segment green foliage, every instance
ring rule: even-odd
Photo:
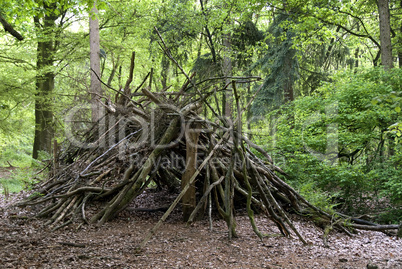
[[[402,199],[401,167],[402,159],[402,147],[389,131],[389,127],[395,122],[400,120],[400,114],[394,108],[396,104],[384,102],[380,105],[373,104],[372,100],[376,100],[380,97],[389,95],[400,88],[402,81],[402,73],[401,69],[392,71],[392,75],[381,68],[363,69],[358,73],[343,72],[333,78],[334,82],[325,84],[312,96],[299,98],[294,102],[270,114],[270,122],[276,121],[275,146],[273,150],[274,159],[282,159],[282,166],[291,176],[294,180],[293,184],[313,200],[318,199],[318,204],[329,200],[320,200],[320,189],[326,191],[327,197],[343,204],[343,210],[352,213],[360,213],[372,211],[374,207],[378,209],[390,206],[396,208],[401,205]]]
[[[387,180],[381,181],[379,182],[383,184],[383,188],[382,193],[384,196],[388,195],[392,202],[402,204],[402,172],[400,168],[402,164],[402,144],[398,143],[395,155],[391,156],[389,160],[387,160],[385,167],[389,168],[385,171],[384,176],[386,176]],[[374,171],[381,172],[381,166]]]
[[[372,99],[371,103],[374,105],[378,105],[381,107],[389,107],[399,114],[401,113],[402,101],[402,91],[401,93],[402,86],[401,81],[399,76],[401,75],[400,69],[390,69],[388,72],[378,72],[373,74],[373,78],[379,82],[378,85],[379,88],[387,87],[392,89],[391,91],[381,90],[386,92]],[[402,122],[397,121],[390,125],[388,130],[388,134],[393,135],[398,137],[402,136]],[[388,83],[384,83],[385,80]]]
[[[1,178],[0,181],[0,190],[4,193],[2,194],[7,195],[7,193],[13,193],[21,191],[23,189],[21,181],[17,179],[13,178]]]
[[[232,38],[232,45],[234,50],[236,51],[235,56],[236,61],[239,66],[250,66],[252,63],[253,50],[259,43],[263,41],[265,37],[263,31],[259,30],[254,22],[250,19],[251,20],[247,20],[234,28]]]
[[[193,65],[191,72],[197,72],[197,76],[196,78],[200,81],[207,79],[211,77],[221,76],[222,74],[222,69],[220,64],[221,59],[219,57],[218,62],[219,63],[214,63],[214,62],[210,53],[206,53],[208,54],[202,55],[196,59]]]
[[[252,65],[251,70],[260,67],[266,76],[261,90],[257,96],[253,104],[252,111],[255,115],[262,115],[284,103],[284,102],[293,100],[293,87],[298,75],[298,62],[296,57],[296,51],[293,45],[293,40],[295,33],[287,25],[292,22],[290,16],[286,14],[280,14],[275,19],[273,23],[268,30],[269,34],[273,37],[272,41],[268,42],[269,49],[265,53],[265,55],[254,64]]]
[[[336,213],[335,212],[334,208],[338,205],[333,203],[333,199],[337,195],[326,192],[319,188],[317,188],[317,184],[314,181],[310,180],[311,181],[300,183],[302,182],[293,182],[298,192],[306,199],[315,206],[330,214]]]
[[[376,221],[380,223],[393,224],[391,223],[400,224],[402,221],[402,209],[400,208],[387,208],[377,216]]]
[[[30,167],[32,160],[31,156],[32,154],[32,141],[33,137],[28,133],[29,136],[25,137],[26,133],[23,133],[22,135],[13,138],[13,141],[9,138],[7,143],[1,145],[0,150],[1,151],[0,156],[0,167],[8,166],[9,161],[13,166],[20,167]]]
[[[33,140],[34,122],[33,103],[31,98],[33,93],[33,79],[34,73],[32,69],[32,64],[28,59],[32,57],[31,53],[27,52],[25,48],[23,46],[9,48],[5,50],[0,49],[0,58],[7,58],[10,60],[4,61],[0,61],[0,79],[2,82],[0,85],[0,166],[7,165],[6,161],[10,161],[14,166],[23,167],[29,166]],[[0,44],[3,44],[0,40]]]
[[[4,146],[4,140],[15,136],[23,132],[28,129],[33,118],[33,111],[32,113],[33,104],[30,98],[34,91],[33,85],[34,71],[33,67],[35,63],[29,59],[34,57],[31,51],[27,50],[27,47],[23,46],[18,46],[8,47],[9,41],[0,39],[0,63],[0,79],[2,82],[0,85],[0,147]]]
[[[18,168],[11,170],[10,174],[1,178],[0,179],[0,186],[5,195],[6,191],[11,193],[18,192],[25,189],[25,190],[30,189],[33,185],[41,180],[45,177],[44,173],[37,175],[37,170],[30,168]]]

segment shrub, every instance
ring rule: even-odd
[[[292,179],[292,184],[296,186],[310,198],[326,201],[342,202],[342,210],[348,213],[358,213],[373,212],[373,208],[381,212],[386,208],[399,208],[402,201],[402,188],[401,175],[402,151],[398,138],[398,132],[389,127],[394,125],[400,121],[399,98],[393,98],[402,87],[402,72],[399,68],[386,73],[381,67],[380,68],[363,69],[356,73],[345,72],[339,74],[333,78],[333,82],[322,85],[312,96],[302,97],[276,111],[271,112],[267,117],[270,124],[276,123],[274,141],[271,145],[273,155],[283,161],[282,167],[289,173]],[[325,190],[326,199],[320,198],[319,190]],[[318,192],[312,192],[315,188]]]

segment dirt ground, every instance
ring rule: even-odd
[[[0,268],[7,268],[321,268],[367,268],[368,264],[375,266],[371,268],[402,268],[402,241],[379,232],[370,232],[364,231],[352,237],[335,232],[331,233],[328,239],[329,247],[325,248],[322,239],[323,231],[306,221],[293,217],[296,226],[310,244],[305,246],[296,238],[291,239],[275,236],[267,237],[261,240],[253,233],[247,216],[241,213],[236,215],[238,238],[228,241],[226,224],[221,220],[213,218],[213,228],[211,232],[207,219],[188,226],[180,221],[180,214],[178,210],[170,216],[148,243],[142,252],[137,253],[136,248],[148,232],[162,216],[163,212],[149,212],[127,211],[121,214],[114,220],[101,227],[74,224],[53,232],[45,224],[45,220],[25,219],[25,216],[33,216],[29,209],[5,208],[24,195],[20,194],[8,197],[0,196]],[[273,223],[262,216],[258,216],[256,220],[259,228],[264,233],[273,235],[279,232]],[[165,200],[163,196],[154,199],[148,195],[146,201]]]

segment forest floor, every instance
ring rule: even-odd
[[[278,236],[267,237],[260,241],[253,232],[248,218],[244,213],[238,212],[236,217],[238,238],[228,241],[227,228],[224,221],[214,218],[211,232],[207,220],[197,222],[189,226],[182,222],[178,209],[170,216],[148,243],[142,253],[136,253],[136,248],[148,232],[162,216],[163,212],[149,212],[129,211],[123,212],[112,221],[101,227],[74,224],[52,232],[45,224],[45,221],[27,217],[32,216],[34,209],[6,208],[21,198],[25,193],[19,193],[8,196],[0,195],[0,268],[320,268],[367,268],[368,263],[375,266],[371,268],[402,268],[402,241],[379,232],[362,231],[352,237],[336,232],[331,232],[328,238],[329,248],[324,247],[322,237],[323,231],[312,223],[294,216],[292,218],[297,228],[310,244],[305,246],[296,238],[290,239]],[[143,206],[152,208],[156,204],[170,200],[169,194],[150,192],[139,197],[133,202],[134,207]],[[280,233],[273,222],[261,215],[256,217],[257,225],[263,233],[274,235]]]

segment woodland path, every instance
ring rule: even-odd
[[[33,214],[27,209],[4,209],[6,205],[16,201],[21,194],[8,197],[0,196],[0,254],[1,268],[321,268],[366,268],[368,263],[374,264],[381,268],[402,268],[402,241],[379,232],[361,231],[352,238],[333,231],[328,238],[329,248],[325,248],[321,238],[323,232],[311,223],[292,217],[299,230],[311,244],[304,247],[298,238],[269,237],[259,240],[250,227],[247,215],[239,211],[236,217],[239,238],[229,241],[227,237],[227,226],[223,220],[213,219],[213,231],[210,231],[208,221],[200,221],[188,227],[180,220],[179,209],[171,215],[166,222],[149,242],[143,252],[136,254],[134,250],[144,237],[147,231],[153,227],[162,215],[162,212],[122,212],[117,218],[101,227],[71,225],[53,232],[48,229],[43,220],[28,220],[20,217]],[[275,224],[261,216],[257,216],[256,221],[263,233],[274,234],[279,232]],[[152,201],[165,200],[159,194],[155,194]]]

